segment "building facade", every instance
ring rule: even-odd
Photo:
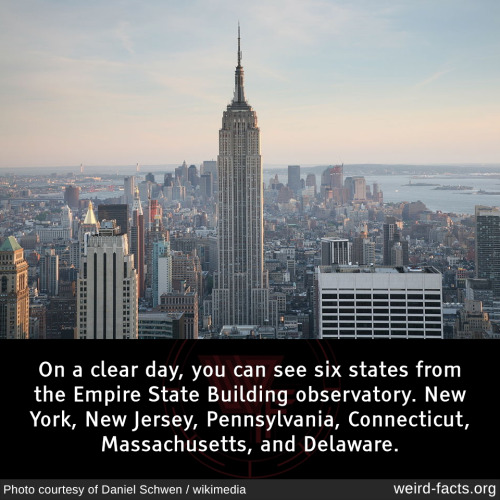
[[[180,290],[174,290],[171,292],[162,294],[160,298],[160,303],[156,309],[160,312],[177,313],[184,313],[184,317],[185,339],[197,339],[198,337],[199,305],[197,293],[190,291],[189,287]]]
[[[55,249],[51,248],[47,248],[41,256],[40,259],[40,290],[42,293],[46,293],[50,296],[54,296],[58,295],[59,287],[59,255],[56,254]]]
[[[476,227],[475,260],[476,277],[491,280],[492,284],[493,294],[495,298],[500,298],[500,209],[496,207],[475,206]]]
[[[352,244],[347,239],[333,238],[323,238],[321,241],[321,265],[326,266],[334,264],[347,265],[351,263],[351,256]]]
[[[288,187],[293,191],[295,196],[297,195],[301,188],[300,169],[300,165],[288,165]]]
[[[260,131],[258,127],[256,114],[246,100],[244,92],[244,73],[241,64],[240,37],[238,32],[238,62],[235,73],[235,87],[233,99],[223,114],[222,127],[219,132],[218,177],[219,184],[217,209],[218,213],[218,269],[214,277],[213,302],[213,326],[254,324],[263,325],[268,321],[268,281],[264,266],[263,241],[263,176],[260,149]]]
[[[129,251],[127,234],[117,234],[114,221],[102,221],[98,233],[88,235],[85,253],[82,257],[79,275],[77,282],[77,334],[80,339],[128,339],[137,338],[138,326],[138,283],[133,256]]]
[[[13,236],[9,236],[0,246],[0,338],[9,339],[25,339],[29,338],[29,299],[28,276],[28,264],[24,258],[24,250]]]
[[[316,271],[316,319],[317,331],[320,338],[443,338],[442,313],[442,274],[432,267],[408,268],[346,266],[335,269],[318,267]]]

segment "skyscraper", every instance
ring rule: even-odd
[[[130,230],[130,250],[134,257],[134,263],[137,274],[139,297],[143,297],[145,290],[144,263],[145,251],[144,218],[143,212],[139,195],[139,191],[137,188],[135,195],[132,208],[132,222]]]
[[[401,266],[397,268],[368,266],[346,266],[331,270],[320,265],[316,270],[316,300],[315,307],[317,331],[319,338],[443,338],[442,311],[442,275],[433,267],[410,268]]]
[[[78,210],[79,206],[79,202],[80,188],[77,186],[72,185],[68,185],[65,189],[64,196],[64,201],[70,208],[74,210]]]
[[[268,285],[267,274],[264,270],[263,243],[263,185],[262,164],[260,152],[260,131],[258,127],[256,114],[246,100],[244,92],[244,72],[241,63],[240,36],[238,27],[238,49],[234,96],[223,115],[222,124],[219,135],[218,176],[219,181],[218,200],[218,270],[215,274],[213,294],[213,322],[216,327],[227,325],[264,325],[268,319]]]
[[[128,176],[124,178],[124,201],[127,205],[131,206],[133,202],[135,190],[135,177],[133,176]]]
[[[162,294],[172,292],[172,258],[170,250],[170,243],[163,234],[157,232],[155,240],[157,241],[152,242],[152,280],[153,307],[156,307],[160,302],[160,298]]]
[[[29,337],[29,299],[28,276],[28,264],[24,258],[24,250],[13,236],[9,236],[0,246],[0,338],[11,339],[25,339]]]
[[[295,195],[297,194],[300,189],[300,165],[289,165],[288,168],[288,187],[293,190]]]
[[[82,339],[128,339],[137,338],[138,324],[138,288],[137,275],[134,265],[134,257],[129,252],[127,234],[118,234],[115,221],[102,221],[98,234],[88,234],[85,253],[82,257],[79,275],[77,282],[77,302],[78,308],[77,327],[78,337]]]
[[[496,207],[475,206],[476,228],[476,243],[475,260],[476,278],[488,279],[492,281],[493,293],[494,297],[500,297],[500,209]]]
[[[408,242],[403,239],[401,232],[403,225],[403,223],[392,216],[387,216],[383,226],[383,265],[408,265],[409,261],[408,246]]]
[[[58,295],[59,277],[59,255],[55,254],[55,249],[51,248],[46,248],[40,259],[40,291],[49,295],[54,296]]]
[[[351,260],[352,244],[347,239],[333,238],[322,238],[321,243],[321,265],[328,266],[333,264],[346,265],[350,264],[352,259]]]
[[[127,234],[129,229],[128,224],[128,209],[127,204],[98,204],[98,219],[100,223],[103,220],[116,220],[117,225],[119,228],[119,234]]]

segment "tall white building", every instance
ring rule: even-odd
[[[213,323],[217,327],[224,325],[264,325],[268,320],[268,283],[267,274],[264,270],[263,241],[263,185],[262,164],[260,152],[260,131],[258,127],[256,114],[246,100],[244,93],[244,73],[241,64],[240,38],[238,29],[238,62],[235,73],[235,87],[233,99],[223,114],[222,127],[219,132],[218,177],[219,186],[218,193],[218,269],[215,274],[213,294]]]
[[[316,329],[320,338],[443,338],[442,309],[442,276],[435,268],[383,267],[342,266],[335,269],[318,267],[316,271]]]
[[[333,238],[322,238],[321,243],[321,264],[325,266],[331,265],[333,264],[346,265],[350,264],[352,260],[351,256],[352,244],[347,239]]]
[[[77,302],[78,308],[77,325],[78,337],[82,339],[128,339],[137,338],[138,330],[138,282],[133,256],[129,251],[127,234],[116,234],[115,221],[107,221],[103,220],[97,234],[87,234],[84,254],[81,258],[81,263],[77,283]]]

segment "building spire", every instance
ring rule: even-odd
[[[237,62],[238,62],[235,73],[235,88],[234,95],[232,103],[232,107],[241,107],[248,108],[247,102],[245,98],[244,89],[244,73],[243,68],[241,65],[242,54],[241,54],[240,31],[240,26],[238,21],[238,45]]]
[[[240,41],[240,25],[238,20],[238,67],[241,67],[241,58]]]

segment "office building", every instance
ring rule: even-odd
[[[129,207],[132,205],[134,197],[135,191],[135,177],[133,176],[128,176],[124,178],[124,201]]]
[[[40,272],[39,281],[40,291],[49,295],[50,296],[58,296],[59,278],[59,255],[57,255],[54,248],[46,248],[40,258]]]
[[[156,307],[160,302],[161,295],[172,292],[172,258],[170,250],[170,242],[166,239],[164,235],[158,234],[156,240],[152,244],[152,285],[153,307]]]
[[[24,258],[24,250],[13,236],[8,236],[0,246],[0,338],[7,339],[25,339],[29,338],[29,299],[28,276],[28,264]]]
[[[106,221],[102,220],[98,233],[94,234],[87,233],[85,252],[81,259],[81,264],[77,284],[77,304],[78,308],[77,325],[77,333],[79,339],[130,339],[137,338],[138,324],[138,284],[133,255],[129,253],[128,238],[126,234],[118,234],[115,221]]]
[[[136,269],[138,282],[139,297],[144,297],[145,287],[145,225],[143,212],[138,189],[136,191],[132,208],[132,221],[130,231],[130,249],[131,253],[134,257],[134,264]]]
[[[119,229],[119,234],[127,234],[128,230],[128,208],[126,204],[98,204],[98,219],[100,223],[103,220],[115,220],[117,225]]]
[[[299,192],[301,188],[300,169],[300,165],[288,165],[288,187],[293,191],[295,195]]]
[[[69,206],[73,210],[78,210],[79,206],[80,187],[72,185],[68,185],[65,189],[64,196],[64,200],[65,204]]]
[[[184,313],[169,313],[147,312],[139,312],[138,329],[138,339],[145,339],[155,340],[168,339],[185,339],[184,324]]]
[[[352,244],[347,239],[333,238],[322,238],[321,243],[321,265],[326,266],[336,264],[343,265],[347,265],[351,263],[351,248]]]
[[[352,246],[352,264],[366,265],[375,264],[375,243],[369,239],[366,232],[362,231],[359,235],[355,237]]]
[[[171,259],[172,265],[172,287],[175,289],[180,290],[182,286],[188,286],[192,292],[197,292],[200,297],[202,294],[202,272],[200,260],[195,249],[191,252],[186,253],[179,251],[173,251]]]
[[[160,298],[160,303],[156,310],[160,312],[177,313],[183,312],[184,314],[185,339],[198,339],[198,326],[199,304],[197,292],[192,292],[189,287],[182,286],[181,290],[174,290],[171,292],[162,294]]]
[[[311,173],[307,175],[305,183],[306,188],[312,188],[315,197],[317,193],[317,188],[316,175],[312,173]]]
[[[403,222],[392,216],[387,216],[383,226],[383,264],[388,266],[407,265],[409,264],[409,257],[408,242],[402,238],[402,234]]]
[[[208,161],[203,161],[201,169],[201,174],[205,175],[210,173],[212,177],[212,193],[216,193],[218,189],[218,180],[217,165],[217,161],[212,160]]]
[[[484,311],[482,302],[473,300],[466,299],[464,306],[458,313],[455,323],[453,337],[459,339],[485,339],[492,338],[493,336],[492,326],[488,312]]]
[[[493,294],[495,298],[500,298],[500,211],[499,207],[475,206],[476,227],[475,262],[476,278],[488,279],[492,281]]]
[[[321,266],[316,269],[315,283],[316,287],[315,303],[317,332],[320,338],[443,338],[442,311],[442,275],[433,267],[410,268],[348,266],[335,268]]]
[[[244,72],[241,63],[240,38],[238,32],[238,49],[234,96],[223,115],[222,126],[219,132],[218,176],[219,181],[218,200],[218,269],[214,276],[213,301],[213,318],[215,326],[255,324],[264,325],[268,319],[268,285],[267,274],[264,270],[263,239],[263,175],[260,151],[260,133],[255,112],[246,100],[244,90]]]

